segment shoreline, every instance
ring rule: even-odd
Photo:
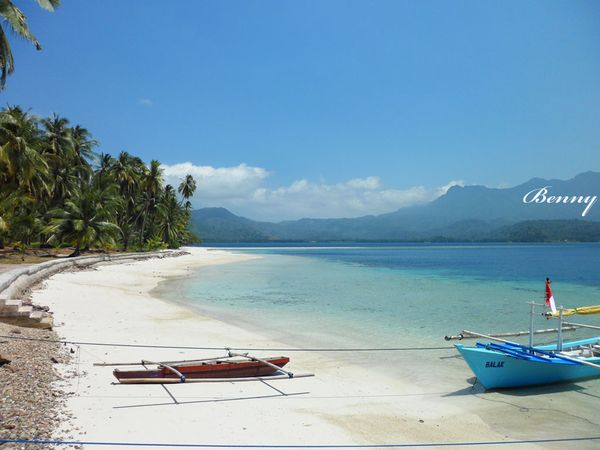
[[[317,353],[291,353],[290,371],[315,372],[314,378],[269,382],[276,388],[290,394],[285,397],[261,383],[211,383],[207,386],[185,385],[169,385],[170,394],[158,386],[114,386],[110,367],[94,367],[93,362],[178,359],[199,354],[188,350],[81,347],[80,360],[81,378],[69,382],[80,386],[80,390],[67,400],[67,406],[74,416],[70,426],[81,429],[80,440],[171,443],[262,444],[334,445],[339,444],[379,444],[409,442],[485,441],[533,437],[522,429],[510,436],[496,430],[479,415],[481,402],[471,395],[458,396],[451,401],[444,399],[440,393],[415,390],[415,385],[399,379],[396,373],[385,374],[354,364],[346,357]],[[287,347],[269,339],[268,332],[260,333],[201,314],[194,309],[156,296],[156,289],[163,281],[187,274],[201,266],[243,261],[255,257],[197,247],[192,249],[192,255],[162,260],[102,266],[86,272],[57,274],[45,282],[46,289],[34,292],[35,301],[50,306],[55,313],[57,334],[69,340],[188,346],[221,347],[225,345],[253,347]],[[139,421],[145,423],[146,433],[134,427]],[[519,448],[541,448],[536,445],[519,445]],[[276,423],[278,432],[271,433]]]

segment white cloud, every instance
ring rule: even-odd
[[[242,200],[248,198],[261,184],[262,180],[268,177],[269,173],[264,169],[257,167],[253,167],[242,164],[232,167],[215,168],[211,166],[198,166],[188,162],[171,165],[162,165],[166,181],[176,187],[187,174],[192,175],[196,181],[197,191],[194,204],[198,206],[203,205],[215,206],[220,201],[226,202],[238,199]]]
[[[463,180],[452,180],[447,184],[441,187],[437,188],[438,195],[436,196],[440,196],[446,194],[448,190],[452,187],[457,186],[464,187],[465,184]]]
[[[151,99],[147,98],[140,98],[138,101],[140,105],[141,105],[145,107],[152,107],[154,103],[153,102]]]
[[[429,202],[446,193],[449,188],[455,185],[463,185],[463,181],[452,181],[444,186],[432,188],[416,186],[405,189],[386,188],[378,176],[351,179],[341,183],[329,184],[323,179],[315,182],[305,179],[296,180],[288,186],[273,188],[264,185],[269,173],[266,169],[242,164],[232,167],[197,166],[187,162],[179,164],[163,166],[166,181],[176,186],[187,173],[193,175],[197,183],[197,190],[193,200],[194,207],[222,206],[237,214],[253,219],[274,221],[307,217],[316,218],[353,217],[391,212],[403,207]]]

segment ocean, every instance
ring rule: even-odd
[[[295,346],[349,346],[388,347],[445,345],[444,336],[456,334],[464,329],[486,333],[527,330],[529,323],[529,301],[544,302],[545,277],[550,276],[557,305],[569,307],[600,303],[600,244],[358,244],[341,246],[333,244],[314,246],[289,245],[274,247],[225,246],[233,251],[261,255],[260,259],[226,265],[201,268],[191,277],[178,281],[177,293],[185,302],[217,317],[229,317],[270,331],[285,341],[294,341]],[[548,328],[556,324],[538,316],[535,325],[540,328]],[[543,335],[540,341],[551,340],[553,336]],[[582,331],[577,336],[587,336],[590,332]]]
[[[568,384],[485,393],[453,346],[444,336],[457,334],[464,329],[486,333],[527,330],[529,325],[529,301],[544,303],[545,278],[550,276],[557,305],[573,307],[600,303],[600,244],[594,244],[330,244],[332,245],[221,246],[228,250],[256,255],[260,258],[242,262],[197,268],[191,275],[162,282],[157,295],[195,308],[204,314],[257,332],[279,346],[304,349],[317,348],[400,348],[409,350],[322,353],[331,366],[367,368],[388,376],[390,398],[405,399],[415,395],[475,413],[495,430],[508,436],[540,436],[540,430],[559,420],[564,431],[551,435],[588,436],[590,427],[596,427],[597,402],[600,397],[600,378]],[[592,329],[565,333],[565,340],[597,335]],[[540,313],[535,319],[535,328],[554,328],[557,321],[547,321]],[[233,336],[222,346],[257,347],[251,342],[242,342]],[[557,336],[553,333],[536,336],[536,343],[552,342]],[[272,353],[287,354],[296,362],[303,353],[255,352],[264,357]],[[584,317],[576,321],[599,325],[597,316]],[[361,392],[369,392],[370,381],[366,380]],[[474,345],[474,340],[465,340],[465,345]],[[526,342],[526,336],[514,340]]]

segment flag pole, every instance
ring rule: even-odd
[[[557,351],[562,353],[563,347],[562,326],[563,322],[563,311],[564,309],[562,305],[559,308],[559,317],[558,334]]]
[[[530,307],[530,317],[529,338],[529,348],[533,347],[533,343],[534,325],[534,316],[535,302],[531,301],[530,303],[529,301]]]

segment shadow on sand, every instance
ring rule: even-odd
[[[524,387],[522,388],[515,388],[493,389],[487,390],[477,381],[476,377],[471,377],[465,381],[471,385],[469,386],[444,395],[444,397],[472,395],[490,394],[495,393],[515,397],[523,397],[534,396],[567,392],[574,392],[578,394],[584,395],[600,399],[600,395],[590,392],[588,389],[577,384],[568,382],[549,385]]]

